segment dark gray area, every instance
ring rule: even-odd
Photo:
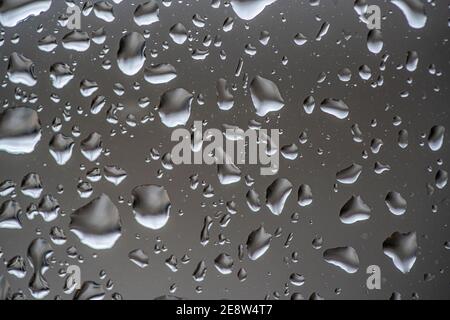
[[[43,179],[44,192],[57,198],[63,213],[54,221],[47,223],[38,215],[33,221],[22,215],[23,230],[0,229],[0,274],[6,277],[14,293],[21,291],[26,298],[32,298],[27,285],[34,271],[27,258],[27,249],[33,239],[40,237],[49,240],[54,252],[50,268],[45,274],[51,291],[46,298],[73,299],[63,292],[64,278],[57,275],[69,265],[80,265],[83,281],[94,281],[105,286],[110,279],[115,285],[105,293],[108,300],[117,292],[125,299],[151,299],[168,294],[191,299],[289,299],[295,291],[307,298],[315,291],[327,299],[388,299],[394,291],[400,293],[404,299],[450,299],[449,279],[450,252],[444,245],[449,240],[449,187],[427,194],[427,184],[434,185],[437,170],[448,170],[450,144],[447,133],[441,150],[433,152],[428,148],[427,138],[431,128],[440,125],[450,129],[449,107],[450,91],[449,1],[424,1],[428,19],[425,28],[412,29],[400,10],[389,1],[366,1],[381,6],[384,49],[377,56],[367,49],[367,26],[359,20],[351,0],[322,0],[318,6],[310,6],[311,1],[278,0],[250,22],[239,19],[229,4],[212,9],[210,0],[172,1],[170,8],[160,3],[160,21],[141,28],[132,21],[136,5],[145,1],[124,1],[113,5],[116,19],[108,24],[94,15],[82,16],[82,30],[89,32],[105,26],[107,39],[104,45],[91,44],[90,50],[81,53],[64,49],[60,41],[69,30],[58,25],[58,19],[67,9],[64,1],[54,0],[49,11],[10,28],[3,28],[0,69],[0,102],[9,101],[5,108],[26,105],[39,111],[43,135],[33,154],[17,156],[0,151],[0,182],[9,179],[17,183],[15,199],[25,210],[33,200],[20,192],[21,179],[30,172],[37,172]],[[243,176],[249,174],[256,180],[251,188],[244,181],[227,186],[219,184],[216,166],[180,165],[171,170],[163,170],[160,159],[147,162],[153,147],[163,154],[171,151],[174,143],[170,142],[171,129],[162,124],[156,108],[163,92],[178,87],[205,96],[206,104],[200,105],[194,100],[188,127],[196,120],[207,120],[206,128],[220,128],[225,123],[247,128],[250,120],[260,121],[265,129],[282,129],[281,146],[296,143],[299,147],[299,157],[293,161],[282,158],[277,176],[259,176],[259,166],[241,166]],[[102,193],[108,194],[119,210],[123,227],[122,236],[111,250],[94,250],[86,246],[69,230],[70,214]],[[150,35],[146,42],[146,65],[171,62],[179,76],[168,84],[152,85],[144,81],[143,70],[129,78],[117,68],[117,51],[122,33],[147,29]],[[169,223],[162,229],[154,232],[136,223],[131,206],[133,188],[144,184],[164,185],[170,196],[172,205]],[[244,80],[245,73],[250,80],[259,75],[276,83],[285,101],[285,108],[262,118],[257,116]],[[409,273],[403,275],[383,252],[382,242],[396,231],[417,233],[418,250],[417,260]],[[294,187],[280,216],[274,216],[265,205],[258,213],[253,213],[246,204],[246,193],[253,187],[265,202],[266,188],[278,177],[288,178]],[[59,166],[49,153],[49,142],[54,134],[51,128],[54,117],[64,119],[63,112],[71,115],[59,131],[70,137],[74,125],[82,132],[75,140],[73,155],[67,165]],[[87,170],[115,164],[126,170],[127,178],[117,187],[103,179],[93,184],[94,194],[88,199],[80,199],[76,189],[79,178],[85,180]],[[246,243],[248,235],[262,224],[271,235],[280,227],[281,235],[272,239],[270,249],[258,261],[238,258],[238,246]],[[34,61],[38,83],[32,88],[12,83],[7,78],[8,59],[12,52],[21,53]],[[324,249],[351,246],[358,252],[360,264],[358,273],[351,275],[323,260]],[[373,211],[369,220],[350,225],[343,224],[339,218],[340,209],[352,195],[360,195]],[[62,90],[53,89],[49,78],[50,66],[55,62],[76,63],[75,78]],[[107,153],[91,164],[80,153],[80,141],[94,131],[101,133]],[[85,78],[97,81],[100,87],[96,94],[105,96],[108,103],[99,115],[91,115],[89,110],[92,99],[80,96],[79,83]],[[343,99],[350,109],[350,115],[342,121],[321,111],[318,104],[325,98]],[[227,79],[235,98],[234,109],[222,112],[217,106],[216,83],[219,78]],[[362,175],[354,185],[337,184],[336,173],[354,162],[363,166]],[[407,212],[401,216],[391,215],[384,201],[390,191],[400,192],[407,201]],[[209,46],[209,57],[202,61],[192,60],[192,50],[204,48],[202,41],[208,35],[222,37],[222,47]],[[26,259],[27,274],[23,280],[6,272],[6,262],[18,254]],[[177,46],[169,36],[169,29],[177,22],[184,23],[193,40]],[[213,260],[222,252],[234,257],[233,273],[225,276],[216,270]],[[366,268],[371,265],[381,266],[382,290],[368,290]],[[297,205],[297,189],[302,184],[309,184],[313,191],[313,204],[304,208]],[[149,256],[149,266],[142,270],[129,260],[128,252],[142,248]],[[37,48],[39,38],[54,33],[59,47],[49,54]],[[213,185],[215,196],[205,199],[202,185],[192,191],[188,178],[198,172],[200,182]],[[200,235],[206,215],[213,217],[210,242],[206,247],[200,244]],[[51,243],[49,233],[52,226],[62,227],[69,239],[61,246]],[[226,209],[224,202],[236,201],[237,212],[225,228],[219,222]],[[106,109],[119,102],[126,107],[118,113],[119,125],[106,122]],[[409,72],[403,67],[409,50],[420,54],[417,71]],[[195,282],[192,275],[200,260],[206,261],[207,270],[205,281]],[[14,95],[17,88],[38,95],[37,103],[24,103]],[[301,104],[308,95],[315,96],[316,110],[310,115],[306,114]],[[401,128],[409,131],[409,146],[402,150],[396,142]],[[372,79],[365,81],[358,76],[358,68],[364,63],[372,69]],[[363,143],[353,142],[351,128],[357,122],[363,133]],[[305,276],[304,286],[294,287],[288,279],[293,272]],[[352,71],[352,81],[342,83],[336,74],[345,67]],[[172,254],[178,258],[179,270],[173,273],[164,263]],[[373,169],[376,161],[391,165],[391,170],[380,176]],[[325,20],[330,23],[329,32],[318,42],[314,38]],[[385,142],[378,155],[371,152],[370,143],[376,137]],[[207,17],[206,26],[200,29],[191,22],[195,14]],[[294,44],[294,36],[301,31],[309,40],[302,47]],[[271,39],[266,47],[258,41],[262,30],[270,31]],[[228,16],[235,19],[232,31],[224,32],[221,27]],[[113,84],[120,82],[126,89],[121,98],[113,92]],[[132,113],[139,122],[135,128],[126,124],[126,117]],[[249,272],[246,281],[239,281],[237,273],[242,266]],[[255,45],[257,53],[252,57],[244,52],[246,44]],[[75,246],[81,259],[68,257],[67,248]],[[323,237],[323,246],[318,250],[311,244],[316,237]],[[234,76],[240,57],[244,60],[242,75]],[[138,99],[148,97],[150,106],[140,109]],[[308,142],[302,145],[297,139],[304,130],[308,135]],[[390,55],[384,71],[379,68],[384,53]],[[375,88],[371,86],[381,74],[385,83]],[[435,64],[441,75],[431,75],[428,69]],[[154,253],[157,243],[166,246],[166,251]],[[153,114],[154,120],[141,124],[139,120]],[[110,71],[101,67],[105,60],[111,60]],[[327,75],[325,82],[316,83],[321,72]],[[110,48],[105,57],[98,57],[104,46]],[[292,252],[298,252],[299,260],[295,264],[291,259]],[[284,243],[291,232],[294,238],[287,248]],[[51,93],[59,94],[60,102],[50,100]],[[292,223],[292,213],[299,213],[299,222]],[[186,253],[191,261],[185,265],[180,260]],[[399,126],[392,124],[396,116],[402,118]],[[10,43],[16,34],[21,38],[17,44]],[[226,51],[226,60],[220,60],[220,50]],[[135,81],[141,85],[139,91],[133,88]],[[64,193],[58,193],[58,185],[64,186]],[[84,110],[83,116],[77,113],[77,106]],[[103,280],[99,275],[103,269],[107,275]],[[219,235],[229,240],[220,244]],[[284,56],[288,58],[286,66],[281,62]],[[64,112],[65,104],[73,106]],[[42,23],[43,32],[36,31]]]

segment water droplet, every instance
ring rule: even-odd
[[[254,261],[260,258],[266,253],[270,246],[272,235],[266,232],[263,226],[254,231],[249,234],[247,241],[247,249],[249,258]]]
[[[380,30],[370,30],[367,37],[367,46],[370,52],[377,54],[381,52],[383,48],[384,45],[382,33]]]
[[[322,101],[320,108],[323,112],[331,115],[341,120],[347,118],[349,114],[349,108],[345,103],[344,101],[337,99],[326,99]]]
[[[252,81],[250,85],[250,89],[253,102],[257,115],[262,117],[266,115],[271,112],[275,112],[281,110],[284,106],[284,101],[276,84],[273,82],[260,76],[256,76]]]
[[[403,198],[401,194],[397,192],[389,192],[385,198],[385,202],[389,209],[392,214],[397,215],[397,216],[402,215],[406,212],[407,208],[407,201]]]
[[[225,275],[233,273],[232,272],[234,262],[233,258],[229,255],[225,253],[222,253],[214,260],[215,266],[220,273]]]
[[[162,123],[166,126],[170,128],[175,127],[181,125],[186,125],[190,117],[191,111],[191,104],[193,99],[193,95],[185,89],[179,88],[167,91],[162,95],[159,108],[159,114],[161,118]]]
[[[141,268],[145,268],[148,266],[149,262],[149,258],[147,254],[141,249],[138,249],[131,251],[128,256],[130,260],[131,261]]]
[[[434,126],[430,131],[428,138],[428,144],[431,150],[434,151],[439,151],[442,147],[444,139],[445,131],[445,127],[441,126]]]
[[[11,154],[28,154],[33,152],[41,137],[41,124],[37,113],[33,109],[25,107],[16,107],[7,109],[0,113],[0,151],[5,151]]]
[[[266,195],[266,205],[271,211],[275,215],[281,215],[285,204],[292,190],[293,186],[290,181],[284,178],[278,178],[267,188]]]
[[[186,27],[182,24],[180,23],[176,23],[178,24],[173,25],[170,30],[169,33],[170,36],[175,43],[180,45],[185,43],[188,37],[187,35],[187,31]]]
[[[147,26],[159,21],[159,6],[157,2],[153,0],[140,4],[139,4],[136,9],[134,13],[134,19],[135,23],[139,26]]]
[[[129,76],[132,76],[136,74],[141,70],[145,63],[146,58],[145,54],[145,50],[146,46],[144,37],[140,33],[136,32],[131,32],[126,35],[121,39],[117,56],[117,60],[119,68],[123,73]]]
[[[351,247],[341,247],[337,248],[334,248],[324,251],[323,256],[325,261],[340,268],[346,272],[351,274],[357,272],[359,268],[359,258],[357,253],[355,249]]]
[[[355,163],[340,171],[336,174],[337,181],[343,184],[351,184],[355,183],[358,179],[362,172],[363,168],[361,165]]]
[[[395,232],[388,238],[383,242],[383,250],[386,255],[392,259],[395,266],[399,270],[403,273],[408,273],[412,268],[416,260],[417,250],[418,250],[417,237],[415,232],[403,233]]]
[[[143,185],[135,188],[132,193],[133,197],[133,210],[136,220],[142,225],[153,230],[158,230],[164,227],[167,223],[169,219],[171,204],[169,196],[167,192],[163,187],[155,185]]]
[[[50,291],[48,283],[44,275],[49,268],[49,264],[48,260],[53,253],[53,250],[49,243],[44,239],[38,238],[33,240],[28,249],[28,258],[34,270],[33,276],[31,278],[29,284],[29,288],[31,293],[34,298],[39,299],[43,299],[48,295]]]
[[[122,226],[119,212],[117,208],[107,195],[103,194],[102,195],[88,203],[71,214],[70,231],[74,232],[82,243],[96,250],[103,250],[112,248],[121,235]]]
[[[342,208],[340,212],[340,217],[341,221],[345,224],[352,224],[360,221],[364,221],[370,219],[371,211],[370,207],[366,204],[360,196],[352,196],[346,203]]]
[[[0,229],[22,229],[22,224],[20,220],[20,215],[22,214],[22,210],[20,204],[13,200],[7,200],[1,205],[0,210]]]
[[[175,68],[170,64],[157,64],[159,65],[152,66],[145,69],[145,73],[144,76],[146,81],[152,84],[163,84],[167,83],[171,81],[177,77],[177,73]]]
[[[52,0],[23,0],[19,1],[15,0],[5,0],[0,3],[0,24],[6,27],[15,27],[19,23],[33,16],[37,16],[49,10],[52,4]]]
[[[425,11],[425,7],[423,2],[419,0],[391,0],[391,2],[399,8],[402,12],[406,18],[410,27],[417,29],[423,28],[426,24],[427,20],[427,16]]]
[[[234,11],[241,19],[246,20],[253,20],[257,16],[268,6],[272,4],[278,0],[254,0],[250,1],[246,0],[231,0],[230,2],[232,7]]]

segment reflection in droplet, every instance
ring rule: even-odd
[[[282,109],[284,105],[284,101],[276,84],[273,82],[260,76],[256,76],[250,84],[251,95],[253,102],[257,115],[262,117],[267,115],[268,113],[278,111]]]
[[[395,232],[388,238],[383,242],[383,250],[385,254],[393,260],[393,262],[397,269],[404,273],[408,273],[412,268],[416,260],[417,253],[418,247],[417,240],[417,236],[415,232],[403,233]]]
[[[0,151],[5,151],[11,154],[25,154],[32,153],[41,138],[41,126],[37,112],[30,108],[24,107],[16,107],[10,108],[0,112]]]
[[[131,32],[121,38],[120,42],[119,51],[118,50],[117,59],[118,65],[121,71],[128,76],[132,76],[136,74],[141,70],[144,65],[146,58],[145,54],[145,50],[146,46],[144,37],[139,33],[135,32]]]
[[[22,229],[22,224],[20,220],[20,215],[22,214],[22,210],[20,204],[13,200],[7,200],[1,205],[0,210],[0,229]]]
[[[263,226],[254,231],[248,236],[247,243],[247,247],[248,255],[251,260],[257,260],[263,256],[266,253],[270,246],[271,238],[272,240],[272,235],[266,232]]]
[[[145,69],[144,77],[146,81],[152,84],[163,84],[167,83],[171,81],[177,77],[177,73],[175,68],[170,64],[158,64],[160,65],[151,66]]]
[[[234,264],[234,262],[233,258],[229,255],[225,253],[221,253],[214,261],[214,263],[217,270],[221,273],[225,275],[230,274],[232,273],[232,269]]]
[[[359,268],[359,258],[357,253],[355,249],[351,247],[340,247],[338,248],[334,248],[326,250],[323,254],[324,260],[329,263],[339,267],[343,270],[348,273],[356,273]]]
[[[117,208],[107,195],[103,194],[101,196],[93,200],[89,203],[73,212],[71,216],[70,229],[73,233],[75,233],[82,243],[94,249],[99,250],[109,249],[112,248],[121,235],[122,226],[119,212]]]
[[[134,13],[134,19],[135,23],[139,26],[146,26],[154,23],[158,21],[159,21],[159,7],[157,2],[153,0],[140,4],[139,4],[136,9]]]
[[[53,253],[53,250],[49,243],[44,239],[38,238],[33,240],[28,249],[28,258],[34,270],[33,276],[31,278],[29,284],[29,288],[31,293],[34,298],[38,299],[42,299],[46,297],[49,293],[50,289],[46,279],[44,276],[45,272],[49,269],[49,264],[48,260]]]
[[[407,208],[407,202],[402,196],[400,193],[393,191],[395,192],[389,192],[385,198],[385,202],[391,213],[398,216],[402,215],[406,212]]]
[[[352,224],[360,221],[364,221],[370,219],[371,210],[369,206],[364,202],[360,196],[352,196],[352,198],[345,203],[340,212],[340,217],[341,221],[345,224]]]
[[[347,118],[349,114],[349,108],[345,103],[344,101],[337,99],[326,99],[320,104],[320,109],[325,113],[332,115],[337,118],[342,120],[343,119]]]
[[[22,84],[27,86],[32,87],[37,84],[37,79],[34,72],[34,62],[28,58],[21,54],[13,52],[9,58],[8,69],[7,74],[10,81],[16,84]]]
[[[154,185],[143,185],[135,188],[132,193],[133,197],[133,210],[136,220],[142,225],[153,230],[158,230],[164,227],[167,223],[169,219],[171,204],[169,196],[167,192],[163,187]]]
[[[265,8],[273,3],[278,0],[254,0],[250,1],[246,0],[231,0],[230,2],[232,7],[234,11],[241,19],[248,20],[252,20],[262,12]]]
[[[181,125],[185,125],[189,119],[191,112],[191,104],[193,99],[193,95],[185,89],[179,88],[171,90],[165,92],[161,97],[159,109],[159,114],[161,118],[162,123],[167,127],[172,128]]]
[[[37,16],[44,12],[48,11],[50,8],[53,0],[3,0],[0,4],[0,24],[6,27],[14,27],[19,23],[33,16]]]
[[[380,30],[370,30],[367,37],[367,46],[370,52],[376,54],[380,53],[383,48],[384,45],[382,33]]]
[[[428,138],[428,144],[431,150],[434,151],[439,151],[441,148],[443,144],[445,132],[445,127],[441,126],[434,126],[430,131]]]
[[[425,11],[425,7],[423,2],[419,0],[391,0],[391,2],[399,8],[403,13],[407,20],[410,27],[417,29],[423,28],[426,24],[427,20],[427,16]]]
[[[285,204],[292,190],[293,186],[290,181],[284,178],[278,178],[267,188],[266,195],[266,205],[271,211],[274,215],[281,215]]]
[[[362,172],[363,168],[362,166],[355,163],[340,171],[336,174],[337,181],[344,184],[351,184],[355,183],[358,179]]]

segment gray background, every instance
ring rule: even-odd
[[[417,293],[421,299],[449,298],[449,252],[443,246],[449,239],[449,187],[428,197],[425,184],[434,182],[438,159],[443,159],[446,170],[449,159],[449,142],[447,138],[439,153],[432,153],[421,136],[437,124],[449,127],[449,56],[448,1],[435,1],[433,5],[427,4],[428,22],[424,29],[411,29],[402,13],[388,1],[368,1],[380,5],[383,12],[384,52],[390,55],[385,72],[378,69],[382,54],[372,55],[366,47],[367,30],[353,10],[353,0],[322,0],[319,7],[310,6],[309,1],[281,0],[268,7],[245,28],[245,21],[238,18],[230,7],[211,8],[209,0],[173,2],[170,8],[161,5],[160,21],[148,27],[151,36],[147,41],[147,63],[172,63],[178,71],[178,77],[169,84],[156,86],[145,83],[142,71],[134,77],[126,77],[119,71],[115,59],[122,31],[144,31],[131,20],[135,5],[144,1],[125,1],[115,7],[116,21],[106,24],[92,14],[82,20],[84,31],[92,31],[105,24],[110,51],[105,58],[112,61],[112,70],[102,70],[99,54],[102,47],[93,43],[86,53],[66,51],[60,43],[54,53],[43,53],[36,46],[40,38],[55,31],[59,41],[69,31],[57,26],[57,19],[66,9],[64,1],[53,1],[50,11],[4,31],[5,43],[0,49],[3,60],[0,64],[1,74],[7,86],[0,89],[0,99],[9,101],[11,106],[22,104],[14,99],[15,85],[5,79],[9,54],[16,51],[34,60],[39,81],[36,87],[22,89],[39,95],[39,102],[31,107],[44,106],[40,116],[44,131],[42,140],[33,155],[15,156],[0,152],[0,180],[11,179],[20,185],[23,176],[32,171],[42,175],[45,193],[54,194],[66,214],[51,223],[44,223],[39,217],[33,221],[24,220],[24,230],[0,230],[0,244],[5,262],[16,255],[24,255],[38,228],[46,240],[51,226],[58,225],[65,229],[69,239],[64,246],[53,246],[56,262],[46,274],[51,288],[49,299],[59,295],[64,299],[72,298],[62,293],[63,279],[57,276],[60,262],[80,264],[66,255],[65,250],[73,245],[83,257],[82,279],[104,283],[111,278],[115,285],[105,298],[118,291],[125,299],[151,299],[169,293],[170,284],[177,284],[176,296],[197,299],[260,299],[277,292],[285,299],[283,292],[292,272],[304,275],[307,281],[300,289],[290,286],[290,293],[299,292],[306,297],[316,291],[327,299],[386,299],[396,290],[406,299]],[[286,177],[293,183],[294,189],[280,217],[273,216],[266,206],[258,213],[251,213],[245,202],[245,195],[249,189],[244,182],[229,186],[220,186],[214,166],[181,166],[166,172],[160,180],[156,177],[161,161],[144,162],[154,147],[162,154],[171,150],[170,129],[163,126],[153,107],[158,105],[160,95],[170,88],[180,87],[207,96],[203,107],[194,103],[189,125],[195,120],[207,120],[209,128],[219,128],[224,123],[246,127],[249,120],[266,121],[256,115],[248,92],[243,89],[242,77],[236,78],[234,73],[240,56],[245,60],[244,71],[251,78],[260,75],[277,83],[287,105],[278,113],[270,113],[263,128],[282,128],[281,145],[298,143],[302,157],[294,161],[282,159],[279,177]],[[68,230],[69,214],[89,200],[79,198],[76,189],[78,178],[86,176],[80,165],[93,168],[79,152],[79,141],[94,130],[102,134],[111,156],[101,156],[99,167],[113,163],[125,169],[129,177],[117,188],[104,179],[94,185],[94,197],[103,192],[109,195],[121,212],[124,233],[113,249],[99,252],[85,246]],[[108,105],[121,102],[127,108],[120,113],[122,123],[128,132],[120,135],[120,127],[107,124],[104,112],[96,116],[79,116],[73,107],[71,121],[63,124],[62,133],[70,136],[71,126],[78,125],[81,130],[72,158],[65,167],[58,167],[48,151],[48,144],[53,134],[48,127],[55,116],[62,117],[64,103],[80,106],[88,113],[91,99],[80,96],[78,85],[84,77],[97,81],[101,87],[97,93],[107,97]],[[160,184],[166,187],[172,199],[171,217],[166,227],[159,231],[147,230],[137,223],[127,202],[131,200],[131,189],[142,184]],[[404,276],[382,252],[382,242],[395,231],[417,231],[420,254],[411,272]],[[282,236],[274,239],[268,252],[257,262],[237,260],[237,248],[261,223],[271,233],[281,226]],[[210,47],[210,56],[204,61],[193,61],[187,43],[182,46],[175,45],[168,36],[170,26],[182,22],[193,34],[192,49],[201,48],[204,36],[220,34],[223,40],[222,48]],[[357,250],[361,263],[359,273],[350,275],[324,261],[321,254],[326,248],[350,245]],[[341,98],[350,106],[350,117],[341,121],[322,113],[318,108],[308,117],[300,104],[312,92],[318,102],[327,97]],[[48,78],[51,63],[77,61],[76,78],[58,93],[62,102],[54,103],[48,98],[54,91]],[[339,210],[352,194],[360,194],[372,210],[372,219],[353,225],[343,225],[339,219]],[[211,231],[211,243],[204,248],[199,241],[204,217],[226,211],[225,205],[213,206],[220,201],[237,201],[238,209],[227,228],[221,229],[216,218]],[[215,84],[220,77],[236,85],[234,109],[225,113],[217,109]],[[336,172],[355,161],[365,167],[358,184],[338,187],[338,192],[333,191]],[[403,217],[392,216],[384,203],[386,193],[396,190],[408,200],[408,211]],[[383,277],[382,290],[369,292],[366,288],[366,267],[373,264],[380,265]],[[213,265],[214,258],[223,251],[235,257],[234,273],[227,276],[220,275]],[[259,167],[243,166],[241,171],[256,178],[255,188],[264,202],[266,188],[276,177],[259,177]],[[216,196],[211,199],[203,198],[201,186],[196,192],[189,188],[189,176],[198,172],[201,180],[214,185]],[[296,201],[298,186],[304,182],[312,186],[315,201],[311,207],[300,208]],[[5,274],[15,292],[21,290],[29,297],[28,284],[32,269],[28,263],[26,279],[19,280],[6,273],[5,265],[0,265],[0,274]],[[128,260],[128,252],[139,247],[150,254],[150,266],[141,270]],[[420,57],[418,70],[413,73],[395,68],[405,62],[407,50],[416,50]],[[173,274],[163,262],[172,254],[180,258],[186,253],[192,261]],[[156,120],[131,128],[124,123],[126,116],[132,112],[138,119],[152,112]],[[207,262],[208,270],[205,281],[199,284],[193,280],[192,274],[198,262],[203,259]],[[396,143],[399,129],[408,129],[410,136],[410,146],[404,151]],[[357,74],[358,66],[366,64],[372,68],[374,76],[370,81],[362,81]],[[353,143],[350,127],[358,122],[364,134],[364,144]],[[353,78],[348,84],[338,81],[337,72],[345,67],[352,69]],[[372,167],[377,160],[393,167],[388,174],[376,175]],[[328,33],[320,43],[314,39],[323,21],[332,24]],[[371,138],[381,138],[385,143],[378,155],[370,153]],[[197,13],[208,18],[206,28],[197,28],[192,23],[192,16]],[[220,28],[228,15],[235,18],[233,31],[225,34]],[[262,30],[271,32],[271,41],[266,48],[257,41]],[[308,37],[308,43],[301,47],[294,45],[293,38],[299,31]],[[126,87],[125,96],[117,97],[111,89],[117,81]],[[385,80],[383,87],[373,89],[369,82],[381,73]],[[169,249],[158,255],[152,253],[158,237]],[[145,96],[151,100],[151,108],[139,109],[136,100]],[[310,243],[317,235],[324,238],[323,249],[315,250]],[[295,251],[299,252],[300,262],[286,264],[283,259]],[[433,63],[443,72],[442,77],[431,76],[426,68]],[[257,47],[257,54],[252,58],[243,52],[247,42]],[[236,275],[241,266],[248,270],[248,279],[241,284]],[[309,132],[308,144],[300,145],[297,138],[302,131]],[[18,191],[18,200],[25,209],[31,201]],[[220,232],[232,242],[222,246],[217,243]],[[289,248],[284,247],[286,236],[292,232],[295,238]],[[299,223],[291,224],[290,217],[293,212],[301,213]],[[327,72],[327,80],[319,85],[316,81],[320,72]],[[391,123],[394,116],[402,117],[402,124],[397,128]],[[9,42],[14,33],[20,34],[20,42],[14,45]],[[432,273],[436,279],[424,283],[424,273]],[[99,271],[104,269],[109,276],[104,280],[99,280]],[[227,52],[227,59],[221,62],[219,55],[221,48]],[[64,184],[64,194],[57,194],[57,184]],[[138,92],[131,87],[136,80],[142,85]],[[400,91],[410,91],[409,98],[400,98]],[[282,56],[290,58],[287,67],[281,64]],[[44,24],[44,32],[36,33],[38,24]],[[198,295],[194,289],[200,284],[204,292]],[[430,211],[433,204],[439,205],[437,214]],[[152,58],[149,50],[157,50],[158,58]],[[362,159],[363,150],[370,152],[367,160]],[[119,131],[115,137],[108,136],[112,129]],[[127,200],[122,205],[117,200],[121,195]],[[369,125],[374,118],[378,124],[374,129]],[[168,41],[169,49],[162,49],[163,41]],[[344,41],[344,31],[353,37]],[[414,79],[413,85],[407,84],[408,76]],[[341,288],[341,294],[335,295],[335,288]]]

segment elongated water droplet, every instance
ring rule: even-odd
[[[426,24],[427,20],[427,16],[425,11],[425,7],[423,2],[419,0],[391,0],[391,2],[399,8],[402,12],[406,18],[410,27],[417,29],[423,28]]]
[[[428,144],[431,150],[434,151],[439,151],[441,148],[443,144],[445,132],[445,127],[441,126],[434,126],[430,131],[428,138]]]
[[[341,221],[345,224],[352,224],[360,221],[364,221],[369,219],[371,214],[371,209],[363,200],[360,196],[352,196],[342,208],[340,212],[340,217]]]
[[[247,246],[248,255],[251,260],[257,260],[263,256],[266,253],[270,246],[272,235],[266,232],[263,226],[262,226],[251,233],[248,237],[246,246]]]
[[[292,183],[288,180],[284,178],[278,178],[267,188],[266,195],[266,205],[271,211],[274,215],[281,215],[284,208],[286,202],[291,192],[293,187]]]
[[[268,6],[277,1],[278,0],[250,0],[252,1],[244,0],[231,0],[231,5],[234,11],[241,19],[246,20],[253,20],[257,16]]]
[[[355,183],[358,179],[362,172],[363,168],[362,166],[355,163],[340,171],[336,174],[337,181],[344,184],[351,184]]]
[[[49,269],[49,264],[48,260],[53,253],[53,250],[49,243],[44,239],[40,238],[36,238],[30,245],[28,249],[28,258],[34,270],[33,276],[31,278],[29,284],[29,288],[31,293],[34,298],[39,299],[43,299],[49,294],[50,290],[49,286],[45,277],[44,276],[45,272]]]

